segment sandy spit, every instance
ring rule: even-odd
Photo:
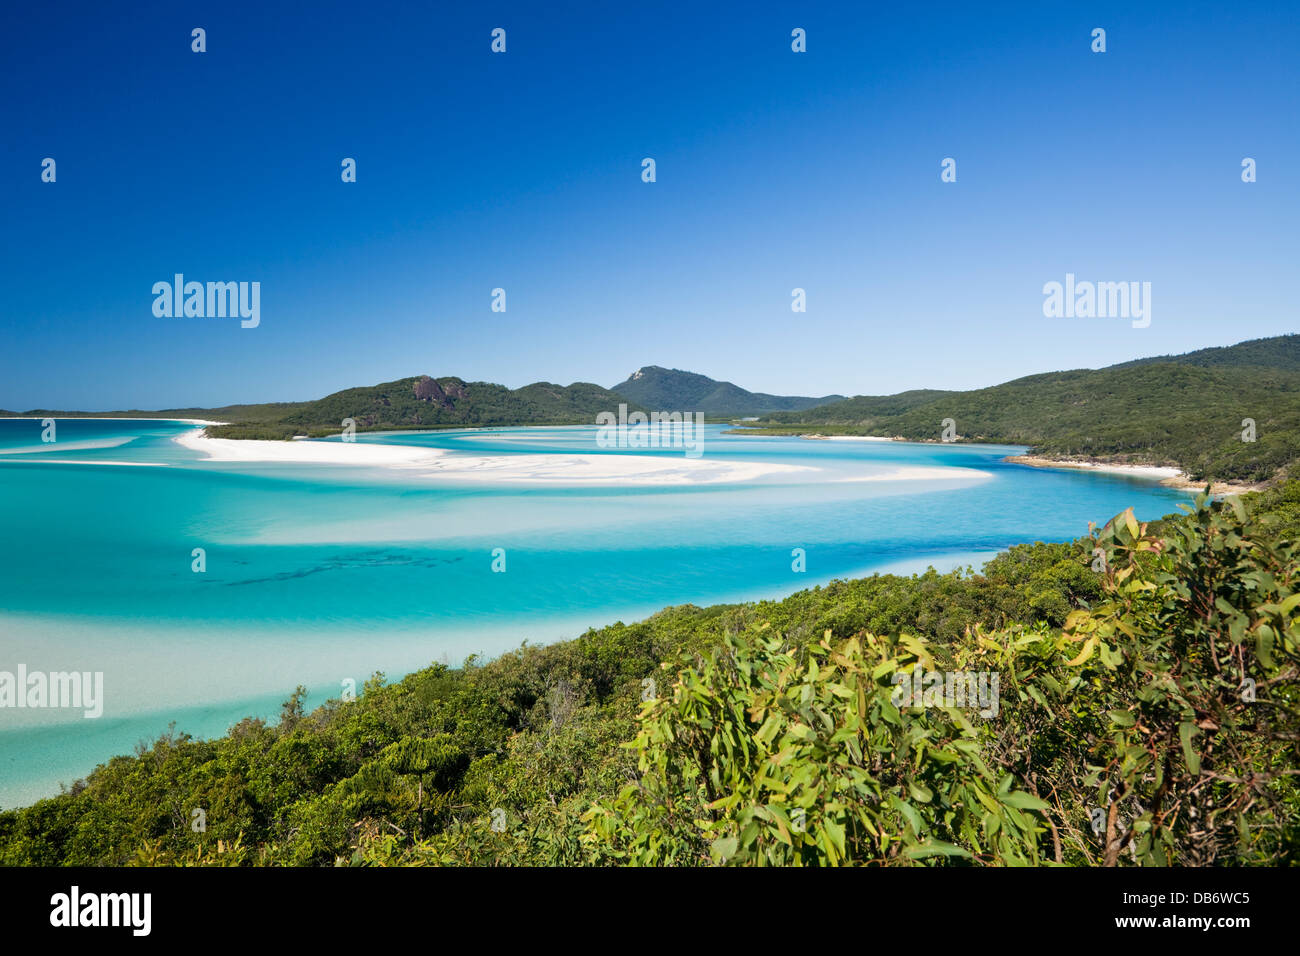
[[[325,464],[417,470],[421,477],[452,482],[593,485],[649,485],[704,484],[746,481],[761,477],[817,471],[807,466],[719,459],[637,455],[550,453],[481,456],[453,454],[437,449],[365,442],[232,440],[207,437],[200,428],[175,438],[180,445],[203,454],[208,461]]]
[[[1004,461],[1033,467],[1078,469],[1152,479],[1168,487],[1199,491],[1204,489],[1206,482],[1192,480],[1177,467],[1140,465],[1092,459],[1057,459],[1038,456],[1007,456]],[[1229,482],[1214,482],[1211,486],[1211,493],[1215,495],[1232,495],[1261,490],[1268,485],[1261,483]]]

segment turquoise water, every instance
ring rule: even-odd
[[[420,469],[212,461],[173,440],[194,427],[177,421],[59,420],[56,443],[42,443],[40,421],[0,419],[0,671],[103,671],[104,716],[85,720],[77,710],[0,708],[0,806],[15,806],[55,792],[109,757],[157,736],[171,722],[197,736],[217,735],[245,715],[272,717],[296,684],[308,685],[311,703],[338,696],[345,680],[360,686],[374,670],[395,677],[425,665],[575,636],[588,627],[641,618],[666,605],[780,596],[832,579],[883,569],[907,571],[975,565],[1017,541],[1071,539],[1130,505],[1145,519],[1171,512],[1188,495],[1139,479],[1022,467],[1000,461],[1021,448],[811,440],[726,435],[724,426],[706,426],[702,462],[795,464],[806,470],[723,483],[585,487],[547,480],[507,485],[437,476]],[[454,455],[536,460],[535,456],[636,454],[683,460],[682,450],[599,449],[594,427],[361,435],[357,442],[425,446]],[[951,469],[910,480],[866,480],[917,467]],[[791,571],[795,547],[806,551],[806,573]],[[191,570],[195,547],[206,551],[206,572]],[[505,551],[506,573],[493,573],[493,550]]]

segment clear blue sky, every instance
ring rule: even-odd
[[[614,384],[642,364],[681,367],[769,392],[879,394],[915,387],[975,388],[1037,371],[1081,367],[1295,331],[1300,235],[1300,17],[1292,3],[761,4],[246,3],[8,4],[0,24],[0,202],[0,407],[102,409],[301,399],[423,372],[521,385],[538,380]],[[153,317],[151,285],[180,271],[189,279],[261,281],[261,327],[244,330],[233,320]],[[1041,287],[1070,271],[1083,279],[1152,282],[1152,326],[1138,330],[1122,319],[1045,319]],[[340,182],[341,158],[357,158],[358,183]],[[490,53],[490,30],[507,29],[507,54]],[[940,183],[940,160],[957,159],[958,182]],[[208,53],[191,53],[191,28],[206,28]],[[808,312],[790,312],[791,288],[807,289]],[[1240,161],[1257,159],[1258,183],[1241,183]],[[808,53],[790,52],[792,28],[807,30]],[[1092,28],[1107,29],[1107,53],[1090,52]],[[507,289],[507,313],[490,311],[492,288]],[[45,156],[57,159],[57,183],[39,181]],[[658,182],[642,183],[640,161],[656,158]]]

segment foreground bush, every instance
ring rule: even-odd
[[[878,576],[811,589],[778,602],[667,610],[643,622],[590,631],[574,642],[517,650],[484,666],[432,667],[391,685],[373,678],[360,699],[304,714],[295,694],[277,725],[247,720],[214,742],[169,735],[131,757],[115,758],[59,797],[0,815],[0,864],[50,864],[835,865],[1169,865],[1294,863],[1300,841],[1300,703],[1293,489],[1260,498],[1264,518],[1201,498],[1188,514],[1146,527],[1126,513],[1077,543],[1013,547],[976,574]],[[205,810],[206,829],[191,828],[194,808]]]

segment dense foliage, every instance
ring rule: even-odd
[[[358,699],[304,713],[295,694],[276,725],[247,719],[217,741],[169,735],[131,757],[117,757],[60,796],[0,816],[0,863],[9,864],[897,864],[1243,864],[1296,862],[1300,838],[1297,748],[1300,744],[1300,632],[1295,535],[1300,481],[1253,499],[1253,513],[1202,498],[1191,513],[1144,527],[1127,513],[1074,543],[1017,546],[973,573],[876,576],[803,591],[779,602],[669,609],[634,625],[617,624],[547,648],[527,646],[483,666],[430,667],[389,685],[377,674]],[[998,674],[997,708],[991,716],[945,698],[902,701],[894,695],[919,666],[921,672]]]

